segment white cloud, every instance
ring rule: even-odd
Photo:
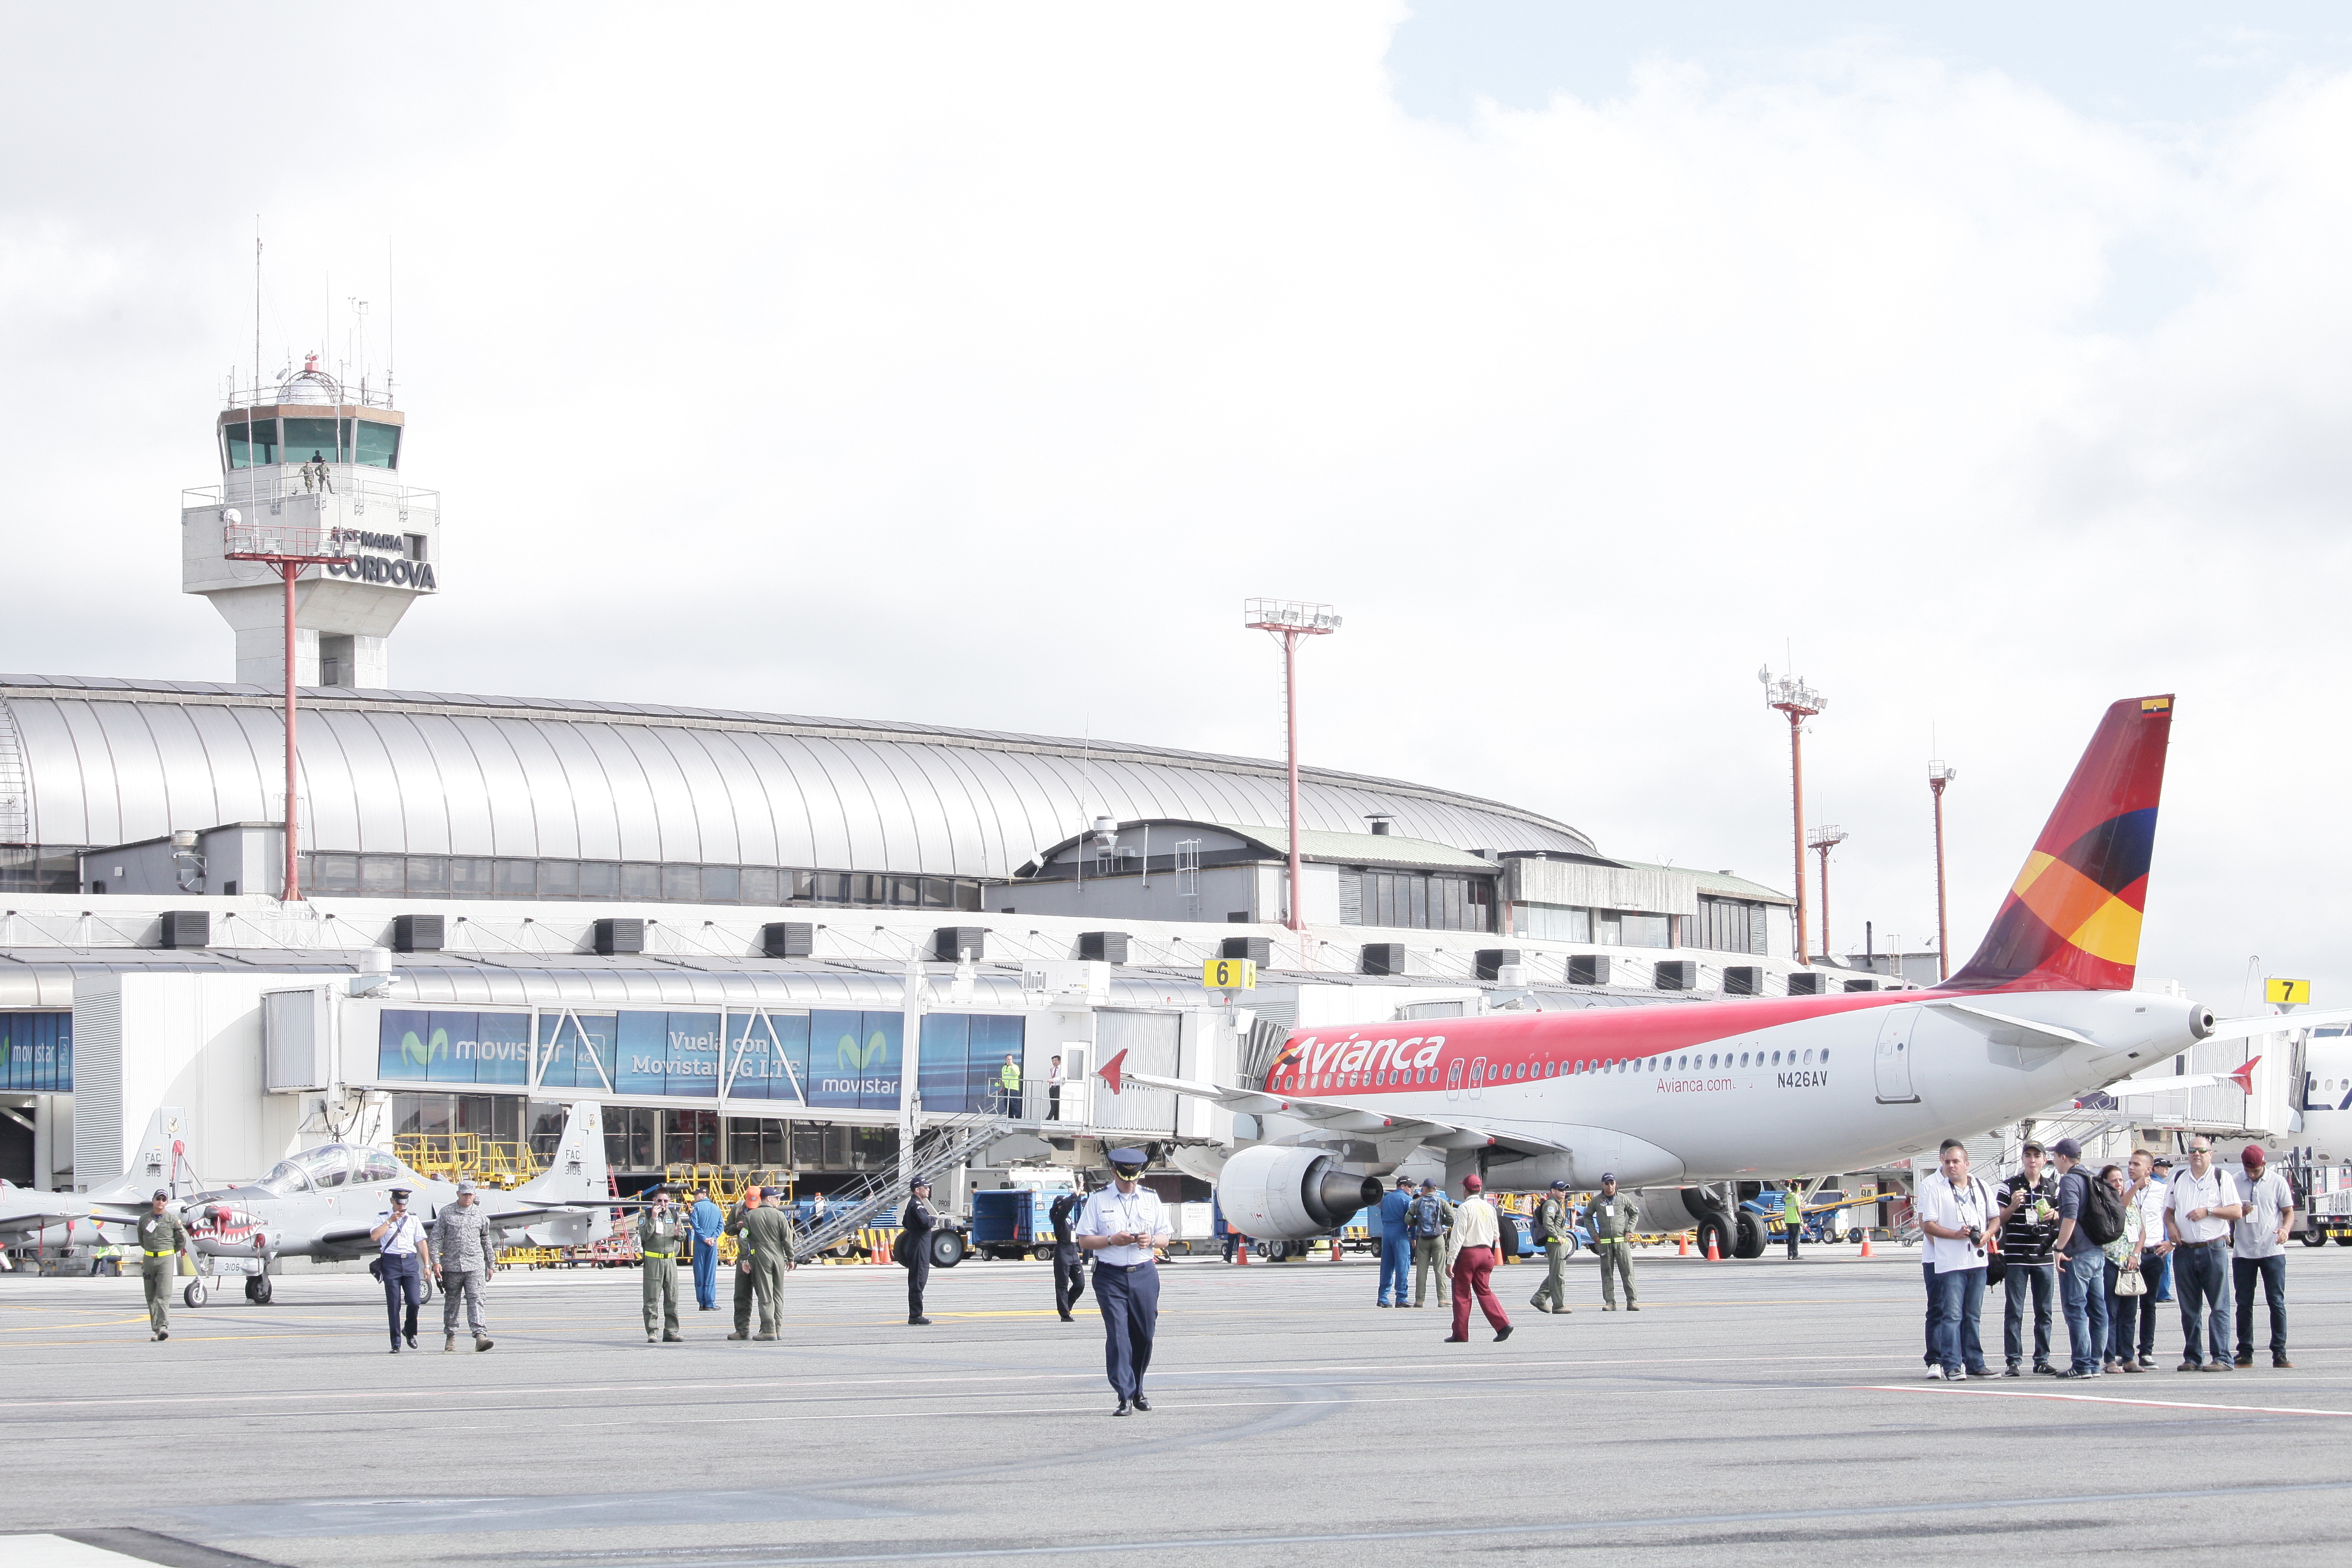
[[[120,62],[58,58],[42,171],[0,188],[0,309],[17,372],[7,399],[22,577],[47,591],[13,618],[3,665],[91,672],[226,675],[228,637],[172,579],[173,492],[205,479],[212,388],[250,349],[243,271],[256,208],[270,228],[280,335],[307,329],[323,268],[374,289],[394,232],[413,480],[447,492],[448,592],[414,614],[394,652],[401,683],[920,718],[1265,752],[1276,742],[1272,650],[1239,627],[1238,600],[1265,591],[1333,599],[1350,623],[1306,661],[1315,760],[1465,787],[1555,813],[1621,852],[1788,879],[1784,737],[1748,678],[1793,637],[1800,668],[1832,693],[1809,769],[1853,839],[1834,871],[1841,934],[1867,918],[1914,939],[1932,922],[1924,767],[1931,722],[1954,763],[1955,942],[1970,946],[2107,700],[2177,688],[2182,701],[2147,963],[2231,1005],[2246,953],[2352,988],[2329,946],[2347,858],[2318,783],[2343,762],[2332,631],[2344,481],[2347,80],[2304,79],[2198,147],[2152,141],[1990,73],[1870,56],[1736,88],[1661,62],[1619,99],[1438,126],[1400,112],[1380,68],[1389,23],[1345,5],[1160,13],[1064,9],[524,13],[450,46],[437,21],[387,38],[334,30],[277,44],[274,77],[326,83],[270,113],[352,125],[349,173],[253,159],[234,178],[163,59],[219,47],[173,11],[127,47],[154,98],[92,142],[74,95]],[[2116,247],[2137,236],[2200,258],[2202,289],[2137,335],[2096,328]]]

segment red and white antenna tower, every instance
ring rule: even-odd
[[[1802,800],[1801,732],[1804,721],[1824,710],[1827,699],[1793,675],[1774,676],[1767,666],[1759,670],[1759,678],[1765,689],[1768,706],[1783,713],[1789,721],[1791,745],[1796,962],[1803,964],[1811,962],[1808,951],[1808,917],[1803,858],[1807,847]]]
[[[1826,957],[1832,952],[1830,915],[1829,878],[1828,868],[1831,851],[1851,837],[1842,827],[1825,825],[1814,828],[1807,846],[1818,853],[1820,863],[1821,911],[1821,952]]]
[[[1930,760],[1927,777],[1934,803],[1937,918],[1937,958],[1939,980],[1949,978],[1947,903],[1947,890],[1943,799],[1946,788],[1957,776],[1957,770],[1941,760]]]
[[[1302,931],[1298,739],[1296,672],[1296,651],[1300,638],[1332,634],[1341,627],[1341,617],[1325,604],[1272,598],[1255,598],[1245,601],[1245,626],[1268,632],[1282,644],[1284,654],[1284,697],[1287,742],[1288,882],[1285,924],[1294,932]]]
[[[284,653],[285,801],[282,899],[287,902],[299,901],[297,720],[297,638],[296,581],[305,569],[347,559],[350,553],[340,529],[306,528],[246,522],[236,508],[223,511],[225,559],[261,562],[275,570],[283,581]]]

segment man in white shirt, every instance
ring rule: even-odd
[[[384,1289],[391,1334],[391,1352],[397,1354],[404,1341],[408,1349],[417,1349],[417,1323],[422,1297],[422,1267],[419,1255],[425,1240],[423,1224],[408,1208],[409,1189],[394,1188],[390,1191],[391,1209],[377,1215],[378,1223],[369,1233],[380,1252],[376,1268]]]
[[[1090,1194],[1074,1229],[1079,1248],[1096,1254],[1094,1285],[1097,1307],[1107,1327],[1107,1373],[1118,1397],[1116,1417],[1151,1408],[1140,1386],[1151,1357],[1159,1295],[1154,1250],[1171,1238],[1160,1196],[1139,1184],[1148,1159],[1144,1151],[1122,1148],[1109,1154],[1115,1183]]]
[[[1918,1181],[1914,1199],[1923,1231],[1923,1261],[1934,1273],[1936,1363],[1927,1373],[1931,1380],[1990,1377],[1980,1345],[1980,1316],[1988,1267],[1984,1237],[1998,1211],[1989,1186],[1970,1174],[1967,1149],[1958,1140],[1946,1139],[1941,1146],[1937,1171]]]
[[[2291,1369],[2286,1349],[2284,1260],[2285,1246],[2291,1229],[2294,1200],[2291,1185],[2284,1174],[2266,1169],[2266,1154],[2259,1145],[2249,1143],[2242,1152],[2242,1172],[2240,1187],[2243,1212],[2232,1230],[2232,1271],[2236,1306],[2236,1367],[2250,1367],[2254,1360],[2252,1341],[2254,1283],[2261,1279],[2271,1321],[2270,1350],[2274,1369]]]
[[[2229,1273],[2222,1262],[2231,1224],[2244,1212],[2231,1173],[2211,1163],[2210,1140],[2200,1135],[2192,1138],[2189,1168],[2176,1173],[2170,1184],[2166,1217],[2167,1236],[2174,1249],[2174,1282],[2182,1319],[2185,1344],[2180,1371],[2230,1371]]]
[[[2129,1158],[2126,1201],[2141,1212],[2143,1235],[2139,1270],[2144,1284],[2135,1310],[2129,1298],[2117,1298],[2126,1317],[2137,1313],[2137,1363],[2145,1371],[2155,1370],[2153,1353],[2158,1300],[2166,1272],[2167,1244],[2164,1216],[2168,1205],[2168,1185],[2156,1172],[2154,1155],[2144,1150],[2134,1152]],[[2117,1342],[2128,1351],[2135,1342],[2128,1332],[2118,1333]]]
[[[1447,1237],[1448,1263],[1453,1283],[1453,1331],[1444,1342],[1466,1342],[1471,1304],[1474,1295],[1498,1342],[1508,1338],[1513,1328],[1491,1286],[1491,1275],[1499,1253],[1500,1224],[1491,1203],[1483,1194],[1483,1178],[1474,1173],[1464,1177],[1465,1198],[1454,1209],[1454,1223]]]

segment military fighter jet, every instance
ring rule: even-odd
[[[281,1162],[256,1184],[197,1194],[183,1210],[194,1247],[212,1272],[233,1261],[247,1265],[246,1299],[267,1305],[273,1295],[267,1260],[286,1256],[343,1261],[374,1254],[369,1233],[390,1210],[390,1191],[396,1186],[410,1190],[412,1209],[430,1223],[457,1196],[455,1184],[422,1176],[389,1153],[367,1147],[333,1143],[308,1149]],[[488,1191],[476,1196],[496,1230],[521,1232],[535,1246],[580,1246],[610,1235],[610,1188],[600,1104],[583,1100],[572,1106],[555,1154],[547,1172],[511,1192]],[[189,1306],[201,1306],[206,1293],[201,1277],[183,1292]]]

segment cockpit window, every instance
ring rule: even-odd
[[[310,1183],[302,1167],[290,1160],[281,1162],[257,1184],[262,1189],[278,1196],[285,1196],[310,1190]]]
[[[364,1153],[362,1169],[355,1180],[367,1183],[388,1182],[400,1179],[402,1173],[398,1162],[390,1155],[375,1151],[369,1151]]]
[[[350,1164],[350,1151],[343,1145],[331,1144],[304,1151],[292,1156],[292,1162],[305,1169],[314,1185],[322,1189],[339,1186],[345,1182]]]

